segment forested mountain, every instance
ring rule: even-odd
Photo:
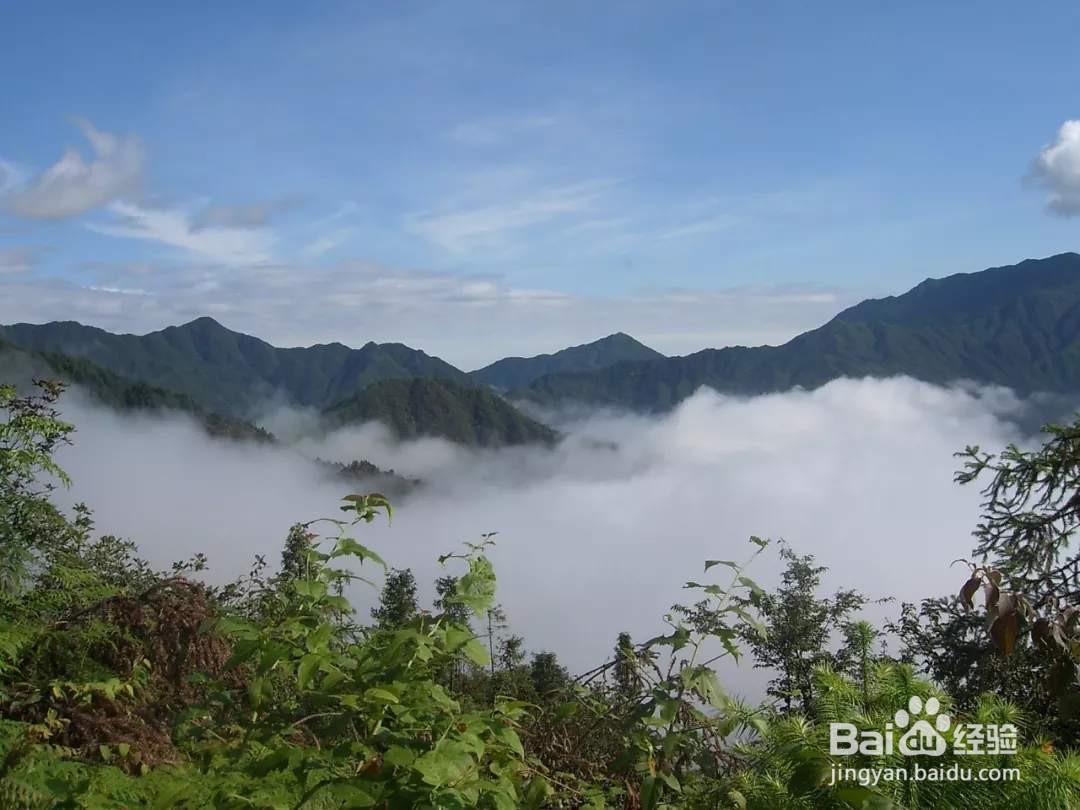
[[[448,363],[402,344],[367,344],[356,350],[337,343],[300,348],[277,348],[257,338],[229,330],[209,317],[144,335],[116,334],[74,322],[56,322],[40,325],[22,324],[0,327],[0,337],[27,348],[86,359],[124,377],[186,394],[210,410],[246,418],[253,408],[275,395],[297,405],[325,408],[360,391],[372,383],[391,378],[436,377],[468,384],[468,376]]]
[[[587,344],[570,347],[551,354],[543,354],[528,358],[510,357],[502,359],[470,373],[474,379],[502,390],[520,388],[545,375],[556,373],[592,371],[606,368],[621,362],[645,361],[664,358],[662,354],[646,346],[625,333],[619,332]]]
[[[903,295],[865,301],[842,312],[825,325],[776,347],[708,349],[687,356],[616,365],[598,371],[546,375],[513,393],[538,402],[574,401],[652,411],[667,409],[705,385],[727,393],[756,394],[786,390],[795,386],[814,388],[841,376],[880,376],[904,374],[930,382],[945,383],[960,379],[1006,385],[1023,394],[1038,391],[1080,393],[1080,255],[1068,253],[1045,259],[925,281]]]
[[[24,349],[0,340],[0,382],[26,388],[34,378],[57,379],[78,387],[96,401],[121,411],[179,411],[190,415],[200,422],[209,435],[264,442],[273,441],[273,436],[268,432],[244,420],[210,411],[189,396],[143,382],[130,380],[125,378],[82,358],[74,358],[51,352],[37,352]]]
[[[372,384],[359,393],[325,411],[326,422],[331,427],[376,420],[388,425],[400,438],[417,438],[423,436],[438,436],[463,444],[481,446],[499,446],[554,441],[556,435],[554,431],[526,416],[496,395],[483,388],[461,386],[445,380],[416,378],[409,380],[391,379]]]

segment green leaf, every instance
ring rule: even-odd
[[[306,689],[322,660],[322,656],[310,653],[302,657],[297,668],[297,687],[302,691]]]
[[[478,666],[485,666],[490,663],[490,656],[489,651],[485,645],[476,638],[472,638],[461,648],[463,653],[467,659]]]
[[[368,688],[364,693],[366,699],[388,704],[396,704],[400,702],[399,697],[388,690],[376,687]]]
[[[352,808],[371,807],[376,805],[376,801],[371,794],[356,784],[354,780],[335,782],[328,788],[328,792],[337,799],[343,802],[345,808]]]
[[[824,783],[831,773],[831,762],[826,758],[819,755],[813,755],[796,767],[789,781],[789,788],[795,795],[803,795],[817,789]]]
[[[739,563],[729,560],[706,560],[704,570],[707,571],[713,567],[719,565],[726,566],[736,571],[740,569]]]

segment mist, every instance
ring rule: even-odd
[[[310,459],[365,460],[424,480],[424,485],[396,505],[393,520],[358,526],[354,533],[396,567],[412,567],[429,604],[433,579],[444,572],[434,558],[488,532],[499,532],[490,554],[499,578],[499,596],[513,632],[524,636],[529,650],[553,649],[574,672],[602,662],[622,629],[641,639],[662,629],[660,618],[674,602],[694,599],[681,585],[689,579],[701,580],[704,559],[748,557],[750,535],[781,539],[829,568],[824,588],[855,587],[872,596],[909,600],[955,592],[964,574],[949,562],[969,554],[980,500],[977,489],[953,484],[957,452],[972,443],[993,450],[1028,439],[1021,429],[1028,406],[1004,388],[939,387],[905,378],[837,380],[821,388],[749,398],[726,397],[704,388],[669,414],[652,417],[581,411],[556,419],[565,438],[555,447],[472,450],[434,439],[397,443],[381,425],[370,424],[274,447],[213,440],[188,418],[120,415],[94,407],[75,395],[64,404],[65,417],[78,425],[74,446],[61,450],[59,460],[75,482],[63,499],[86,502],[94,511],[98,531],[132,538],[149,560],[159,567],[201,551],[210,557],[210,579],[221,583],[246,571],[256,553],[275,561],[290,524],[323,516],[341,517],[338,506],[351,485],[328,478]],[[773,546],[747,572],[766,587],[776,584],[780,566]],[[265,423],[295,437],[311,415],[278,410]],[[734,685],[749,688],[762,677],[744,662]],[[376,595],[359,588],[351,595],[364,616]],[[896,614],[894,603],[869,609],[872,620]]]

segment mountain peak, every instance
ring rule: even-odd
[[[543,354],[527,358],[509,357],[473,372],[472,376],[479,381],[500,389],[510,389],[522,387],[547,374],[586,371],[597,371],[620,363],[652,360],[662,358],[662,354],[646,346],[624,332],[617,332],[589,343],[568,347],[551,354]]]
[[[220,331],[230,331],[219,322],[210,316],[201,316],[174,328],[192,331],[196,330],[201,331],[213,330]]]

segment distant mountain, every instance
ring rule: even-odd
[[[121,411],[169,411],[182,412],[196,419],[210,435],[261,442],[274,442],[272,434],[246,421],[207,410],[189,396],[141,382],[129,380],[81,358],[72,358],[50,352],[33,352],[0,340],[0,382],[14,384],[24,389],[35,379],[58,379],[78,387],[99,403]]]
[[[645,361],[661,359],[664,355],[646,346],[627,334],[619,332],[588,344],[570,347],[552,354],[543,354],[528,358],[508,357],[469,374],[473,379],[501,390],[521,388],[546,375],[557,373],[594,371],[623,362]]]
[[[548,374],[517,390],[511,395],[547,404],[571,401],[649,411],[668,409],[704,385],[726,393],[759,394],[798,387],[814,388],[841,376],[882,376],[902,374],[940,384],[962,379],[1008,386],[1023,394],[1039,392],[1080,393],[1080,255],[1068,253],[1045,259],[925,281],[903,295],[865,301],[842,312],[827,324],[776,347],[709,349],[686,356],[617,364],[597,371]]]
[[[533,443],[550,443],[557,438],[554,431],[526,416],[498,396],[484,388],[461,386],[446,380],[415,378],[410,380],[390,379],[374,383],[355,395],[323,412],[328,428],[376,420],[385,423],[399,438],[410,439],[428,436],[442,437],[462,444],[478,446],[500,446]]]
[[[337,343],[300,348],[278,348],[254,337],[231,331],[207,316],[186,324],[143,335],[116,334],[74,322],[56,322],[40,325],[22,324],[0,327],[0,338],[29,349],[84,359],[119,375],[190,396],[204,408],[238,417],[247,417],[253,408],[275,395],[295,405],[325,408],[358,392],[370,384],[387,379],[430,377],[468,384],[469,376],[446,362],[401,344],[367,344],[356,350]]]

